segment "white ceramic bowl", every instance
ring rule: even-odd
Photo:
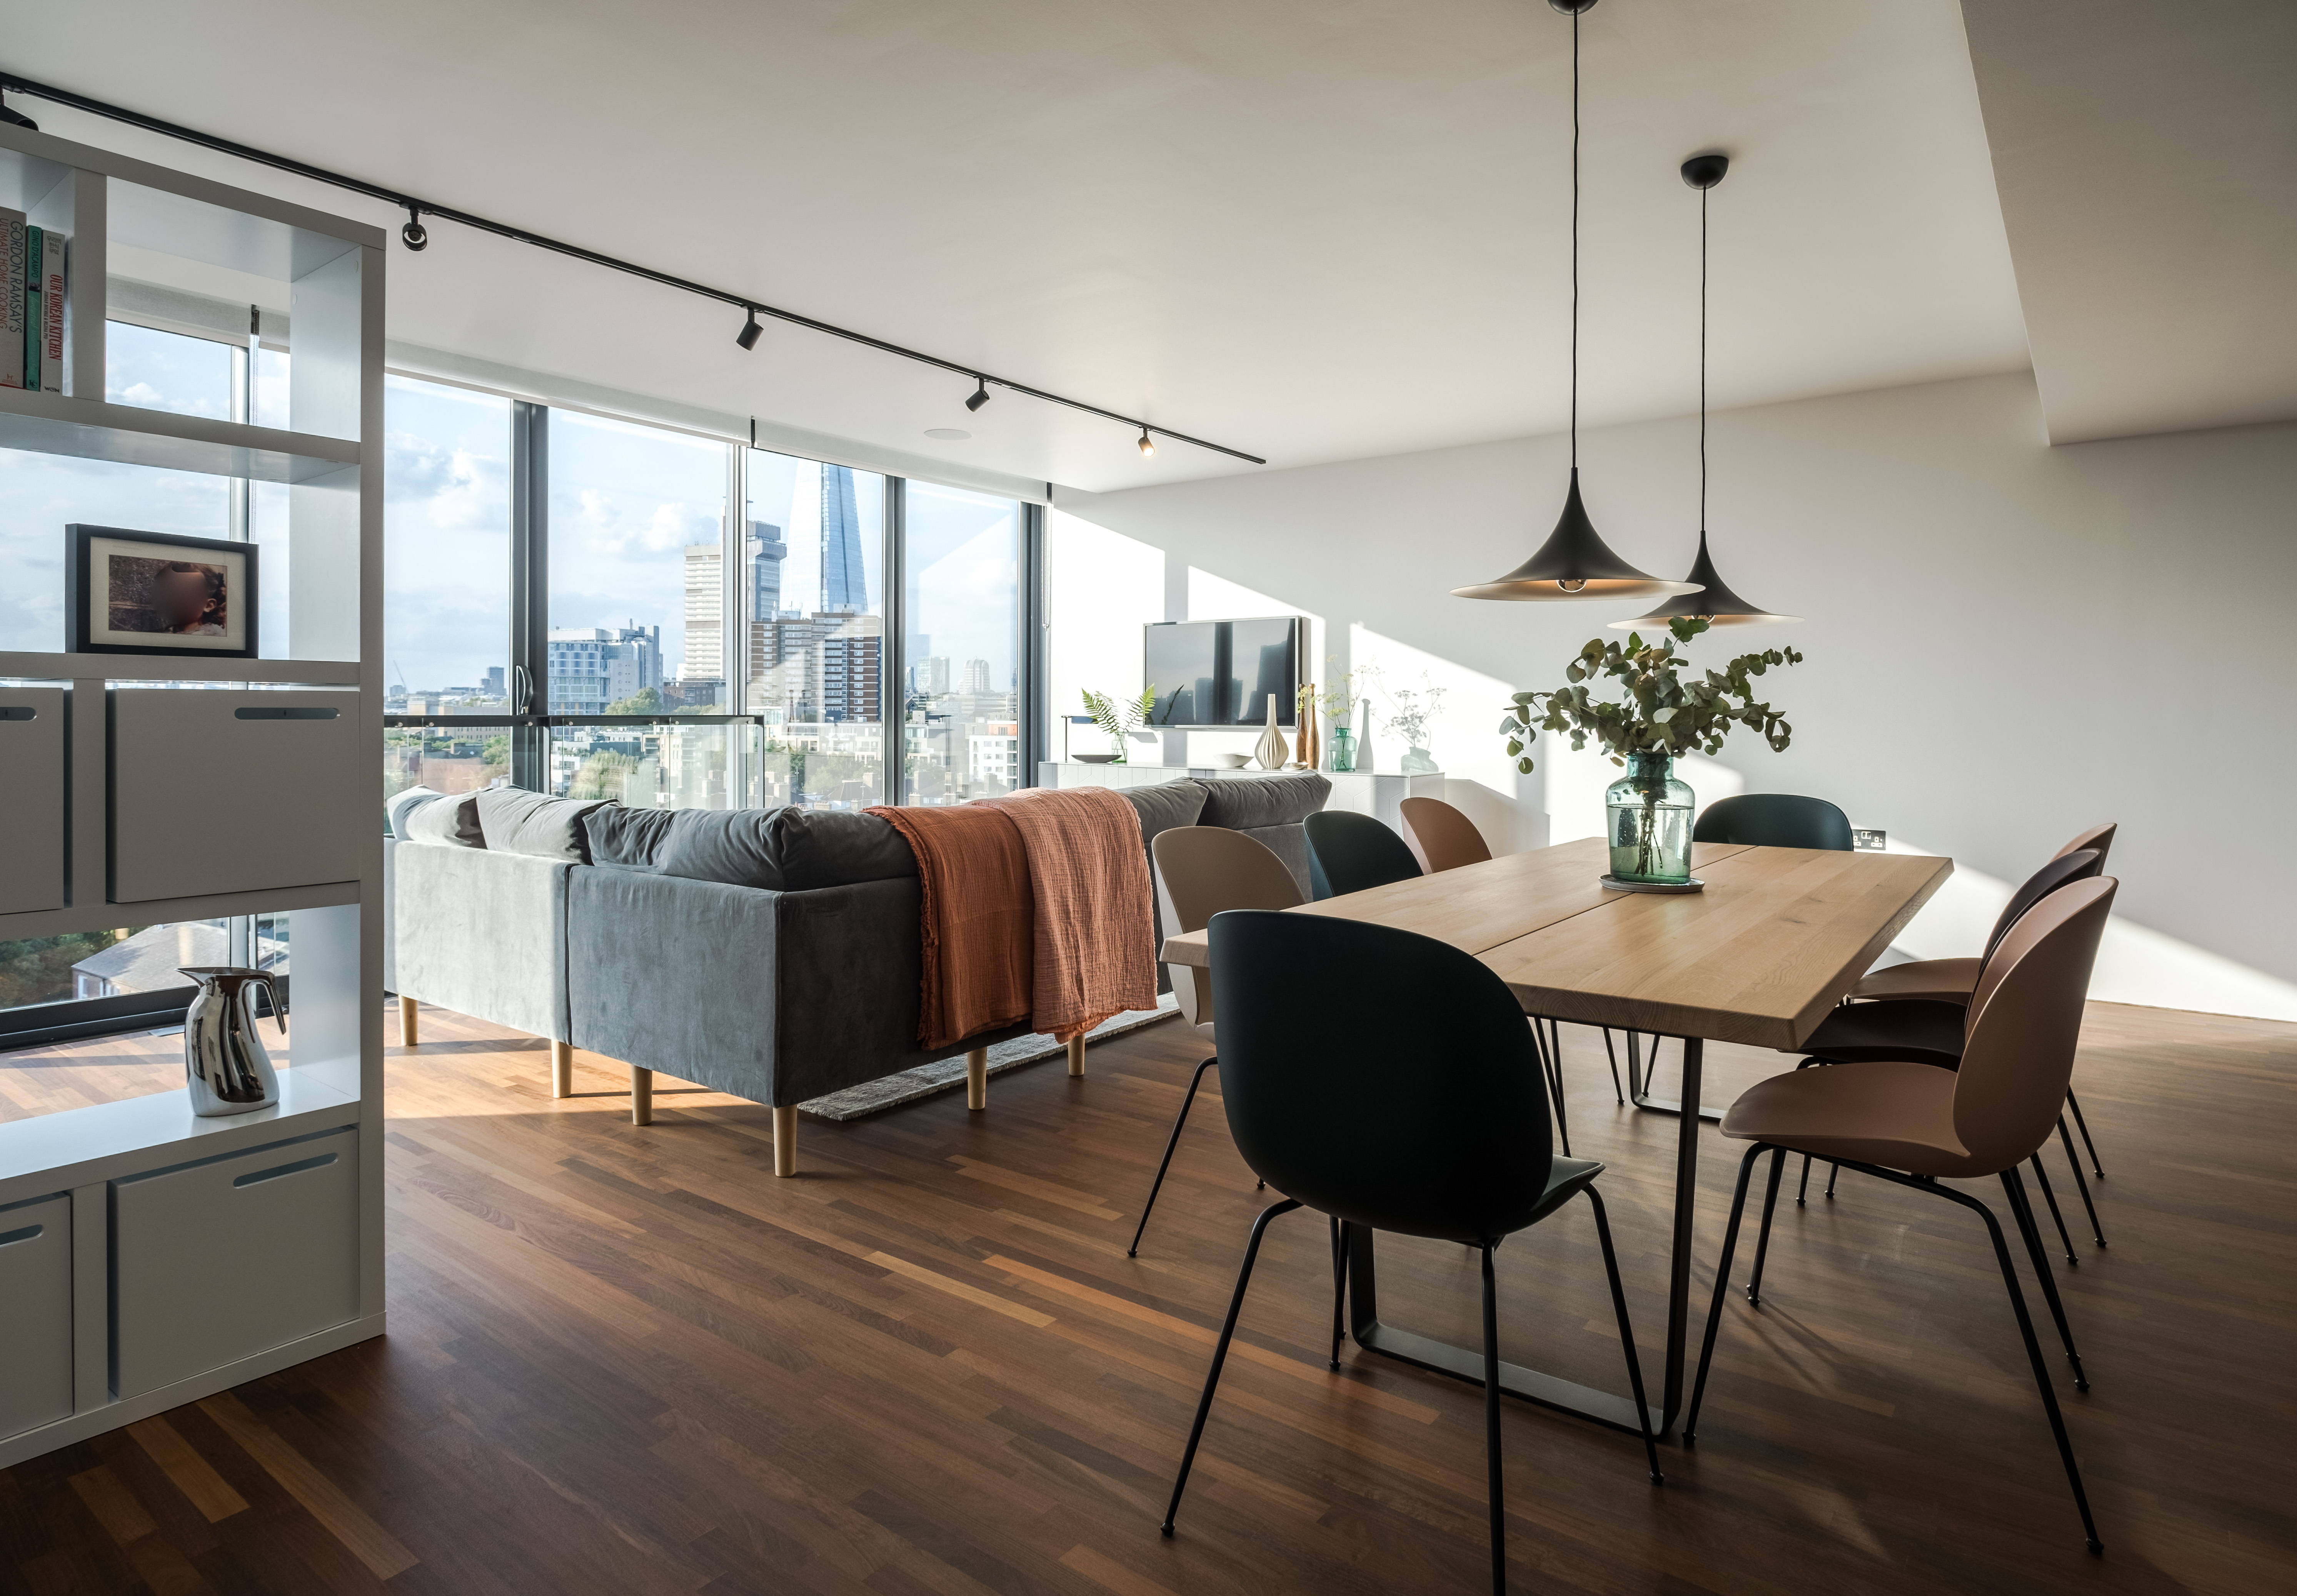
[[[1240,769],[1249,761],[1250,754],[1229,753],[1214,754],[1211,758],[1211,765],[1215,769]]]

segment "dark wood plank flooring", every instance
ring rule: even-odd
[[[1257,1195],[1207,1087],[1138,1262],[1123,1250],[1198,1049],[1176,1024],[1096,1047],[1083,1082],[1052,1064],[997,1078],[985,1115],[952,1093],[847,1126],[801,1122],[802,1179],[775,1181],[764,1108],[663,1082],[653,1127],[630,1126],[617,1067],[583,1057],[574,1100],[550,1101],[544,1045],[427,1008],[424,1046],[391,1051],[390,1336],[0,1473],[0,1592],[282,1592],[1109,1593],[1469,1592],[1487,1588],[1480,1393],[1352,1349],[1328,1372],[1325,1226],[1308,1213],[1276,1222],[1173,1541],[1156,1529]],[[2060,1273],[2095,1388],[2060,1387],[2109,1551],[2088,1557],[1982,1235],[1950,1205],[1847,1178],[1836,1201],[1783,1207],[1760,1309],[1731,1301],[1699,1446],[1664,1445],[1665,1490],[1650,1488],[1634,1440],[1511,1402],[1505,1418],[1512,1570],[1519,1590],[1547,1592],[2280,1592],[2297,1588],[2297,1026],[2094,1005],[2077,1079],[2109,1172],[2097,1195],[2111,1247]],[[1566,1029],[1576,1150],[1600,1157],[1645,1365],[1656,1377],[1674,1121],[1617,1109],[1596,1032]],[[1571,1212],[1502,1251],[1503,1355],[1611,1389],[1625,1384],[1590,1222]],[[1382,1304],[1391,1321],[1472,1345],[1478,1330],[1475,1257],[1465,1248],[1384,1242]],[[1701,1164],[1700,1310],[1737,1156],[1710,1128]],[[1770,1056],[1717,1047],[1708,1070],[1717,1098],[1778,1067]]]

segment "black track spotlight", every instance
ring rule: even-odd
[[[408,219],[400,229],[403,243],[410,251],[420,252],[426,248],[429,241],[427,231],[419,219],[420,212],[411,204],[408,209]]]
[[[753,350],[762,336],[762,329],[756,318],[754,307],[745,307],[746,319],[745,326],[737,334],[737,342],[745,351]]]
[[[965,407],[970,412],[976,412],[989,402],[990,397],[986,391],[985,378],[976,377],[978,386],[976,392],[965,400]]]
[[[38,131],[38,124],[17,111],[0,103],[0,123],[21,127],[31,131]]]
[[[1156,448],[1145,424],[1137,443],[1138,449],[1144,457],[1149,457],[1155,455]]]

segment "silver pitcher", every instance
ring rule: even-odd
[[[284,1008],[270,975],[259,969],[222,967],[181,968],[178,973],[198,983],[198,990],[187,1010],[185,1031],[185,1057],[193,1111],[196,1116],[213,1117],[248,1113],[276,1104],[279,1096],[277,1077],[256,1027],[252,989],[259,983],[270,1000],[275,1021],[284,1039]]]

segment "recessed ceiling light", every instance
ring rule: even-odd
[[[926,430],[924,435],[932,439],[945,440],[963,440],[971,438],[971,432],[961,429],[941,427]]]

